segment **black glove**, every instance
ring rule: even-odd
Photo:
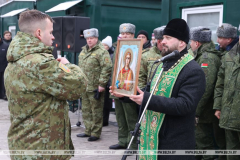
[[[101,95],[101,93],[97,90],[99,89],[96,89],[92,92],[95,92],[94,98],[97,100],[99,100]]]

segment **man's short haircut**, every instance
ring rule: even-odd
[[[12,34],[10,31],[6,30],[6,32],[5,30],[3,35],[10,33],[11,36]]]
[[[47,19],[49,19],[52,23],[54,22],[52,18],[48,15],[40,11],[36,10],[26,10],[20,14],[18,23],[20,31],[27,33],[32,34],[39,28],[40,29],[44,29],[45,25],[44,21]]]

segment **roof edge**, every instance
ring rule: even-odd
[[[1,5],[0,4],[0,8],[15,1],[19,1],[32,2],[30,1],[35,2],[38,0],[11,0],[7,2]]]

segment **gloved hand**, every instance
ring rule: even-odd
[[[94,98],[97,100],[99,100],[101,95],[101,93],[97,90],[99,89],[96,89],[92,92],[95,92]]]

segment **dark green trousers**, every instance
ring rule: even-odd
[[[99,138],[101,134],[103,122],[103,110],[104,96],[105,92],[101,92],[101,95],[99,100],[96,100],[94,97],[95,92],[86,92],[82,94],[82,114],[83,120],[85,127],[85,134],[92,136],[98,137]]]
[[[214,134],[215,141],[217,145],[219,150],[226,150],[226,140],[225,133],[225,129],[219,127],[219,120],[217,120],[213,122],[213,126]],[[226,160],[227,158],[227,156],[225,155],[219,155],[218,158],[218,160]]]
[[[225,129],[226,139],[226,146],[227,150],[240,150],[240,132],[236,131],[229,130]],[[238,155],[227,155],[227,160],[240,160],[240,156]]]
[[[133,103],[124,103],[117,99],[115,99],[115,107],[116,117],[118,125],[118,144],[122,146],[127,147],[132,135],[130,135],[130,131],[133,131],[137,122],[138,118],[137,108],[137,104]],[[137,150],[136,138],[135,138],[130,148],[136,150]]]
[[[213,124],[211,123],[200,123],[196,126],[195,130],[196,146],[197,151],[198,150],[213,150],[215,149],[214,145],[213,128]],[[217,156],[211,155],[197,155],[196,158],[198,160],[215,160],[213,159]]]

